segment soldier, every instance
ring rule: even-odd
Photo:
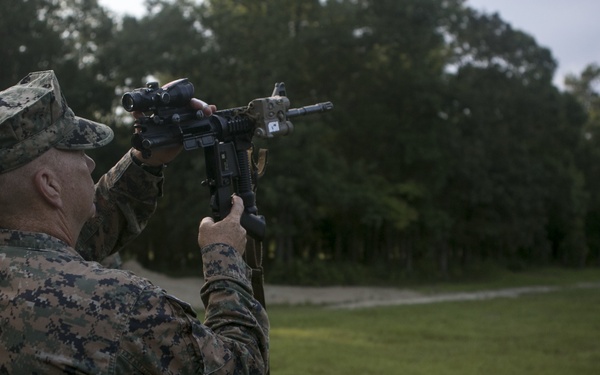
[[[232,213],[219,223],[205,217],[200,223],[198,238],[203,260],[205,284],[200,291],[206,308],[204,325],[199,321],[191,307],[150,282],[127,271],[105,268],[96,262],[119,250],[140,232],[153,212],[162,187],[162,165],[172,160],[179,150],[165,150],[145,160],[132,149],[94,186],[91,176],[95,163],[84,151],[108,144],[114,135],[109,127],[75,116],[67,105],[53,71],[29,73],[16,85],[0,92],[0,373],[21,374],[87,373],[102,374],[234,374],[267,372],[269,323],[265,310],[253,297],[247,267],[241,257],[246,242],[245,231],[238,223],[244,207],[239,197],[233,197]],[[193,99],[192,106],[210,115],[215,108]]]

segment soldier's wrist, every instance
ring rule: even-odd
[[[134,154],[133,149],[130,153],[133,163],[141,167],[143,170],[156,176],[160,176],[166,166],[166,164],[160,164],[156,165],[150,164],[139,158]]]

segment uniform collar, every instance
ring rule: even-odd
[[[0,228],[0,247],[5,246],[27,248],[28,250],[47,251],[54,251],[67,253],[79,256],[79,254],[67,243],[57,238],[44,233],[23,231]]]

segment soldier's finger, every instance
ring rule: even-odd
[[[228,216],[229,220],[239,223],[242,214],[244,210],[244,206],[243,201],[239,196],[235,195],[233,196],[232,197],[232,207],[230,212]]]

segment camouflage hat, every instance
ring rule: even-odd
[[[51,148],[76,150],[91,149],[105,145],[111,141],[114,135],[112,130],[108,126],[75,116],[73,112],[67,105],[54,72],[50,70],[30,73],[22,79],[18,84],[0,92],[0,174],[17,168],[33,160]]]

